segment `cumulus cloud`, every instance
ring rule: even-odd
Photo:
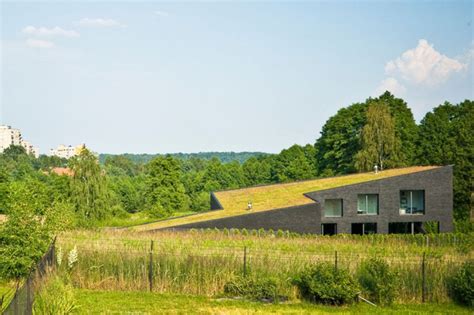
[[[375,96],[378,96],[382,94],[386,91],[388,91],[397,96],[401,96],[405,93],[406,89],[403,85],[398,82],[398,80],[392,77],[389,77],[383,80],[382,80],[378,88],[377,88],[375,92]]]
[[[125,26],[118,21],[113,19],[103,18],[82,18],[77,24],[81,26],[88,27],[121,27]]]
[[[57,26],[52,28],[43,27],[27,26],[21,31],[25,34],[33,36],[42,37],[60,36],[67,37],[80,37],[79,33],[73,30],[66,30],[61,28]]]
[[[54,47],[54,43],[50,41],[45,40],[33,39],[32,40],[31,38],[26,40],[26,45],[33,48],[40,48],[45,49]]]
[[[398,75],[405,80],[412,83],[419,84],[429,85],[433,86],[445,82],[454,73],[459,72],[468,66],[458,60],[450,58],[435,50],[432,45],[425,40],[420,39],[416,48],[407,50],[399,57],[388,62],[385,67],[385,71],[387,75],[395,76]]]

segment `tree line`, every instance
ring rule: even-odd
[[[41,156],[37,159],[27,155],[21,147],[11,147],[0,154],[0,213],[9,214],[22,202],[28,203],[35,214],[40,215],[53,207],[59,207],[80,225],[86,225],[112,217],[124,217],[139,212],[153,218],[164,218],[179,212],[209,210],[209,192],[266,184],[288,182],[372,170],[376,164],[380,169],[418,165],[441,165],[454,164],[454,194],[455,216],[457,220],[467,219],[471,210],[474,146],[474,102],[467,100],[458,104],[445,103],[433,109],[417,124],[407,103],[387,92],[377,98],[370,98],[362,103],[356,103],[341,109],[327,121],[314,144],[294,145],[276,154],[247,155],[244,162],[235,161],[223,162],[217,157],[210,157],[159,155],[147,162],[136,162],[127,155],[107,155],[102,165],[97,157],[87,150],[68,161],[55,157]],[[72,171],[70,176],[58,176],[49,170],[58,166],[68,166]]]

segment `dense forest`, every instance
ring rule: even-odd
[[[159,154],[134,154],[130,153],[120,154],[121,156],[125,157],[133,162],[138,163],[147,163],[156,157],[169,155],[175,158],[182,160],[187,160],[195,158],[198,159],[209,160],[213,158],[218,158],[221,162],[226,163],[234,161],[241,163],[243,163],[250,158],[259,156],[264,155],[269,155],[268,153],[258,152],[201,152],[197,153],[181,153]],[[110,154],[104,153],[99,155],[99,162],[103,165],[108,158],[116,156],[116,154]]]
[[[453,164],[455,173],[454,188],[455,217],[458,221],[467,219],[471,210],[474,146],[474,102],[468,100],[456,105],[445,103],[436,107],[417,124],[407,103],[387,92],[377,98],[370,98],[362,103],[357,103],[341,109],[327,121],[314,144],[294,145],[276,154],[246,153],[213,153],[162,155],[101,155],[102,163],[98,163],[98,158],[87,150],[68,161],[55,157],[41,156],[37,159],[27,155],[21,147],[10,147],[0,155],[0,213],[10,215],[23,209],[37,215],[43,215],[49,212],[60,212],[62,216],[77,225],[88,225],[104,222],[111,218],[121,218],[125,220],[134,214],[140,213],[148,218],[163,218],[179,213],[209,210],[209,192],[263,184],[286,182],[372,170],[375,164],[382,168],[391,168],[415,165],[442,165]],[[51,171],[53,167],[67,167],[72,170],[69,176],[60,176]]]

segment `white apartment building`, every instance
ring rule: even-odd
[[[82,150],[86,148],[85,144],[81,144],[76,146],[70,146],[72,145],[66,146],[62,144],[55,149],[51,149],[50,151],[50,155],[68,159],[79,154]]]
[[[6,149],[12,145],[23,146],[28,154],[32,154],[36,157],[40,156],[38,148],[34,147],[27,141],[23,140],[21,133],[19,129],[12,128],[11,126],[0,125],[0,154]]]

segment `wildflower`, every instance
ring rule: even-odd
[[[71,269],[77,261],[78,259],[77,246],[73,246],[75,247],[69,252],[68,259],[68,267]]]

